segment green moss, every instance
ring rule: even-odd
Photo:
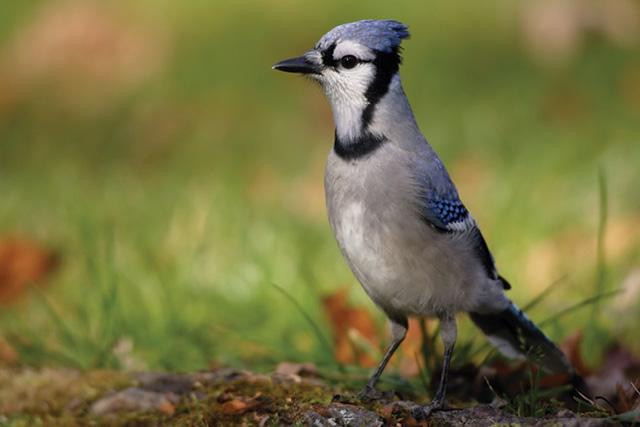
[[[82,373],[77,371],[42,369],[44,370],[0,371],[0,414],[4,414],[5,419],[0,418],[0,425],[5,426],[39,425],[68,426],[93,424],[97,425],[106,424],[120,426],[171,424],[179,426],[208,425],[219,422],[230,423],[246,422],[252,424],[268,415],[268,424],[294,423],[301,418],[303,413],[317,405],[329,404],[336,391],[319,383],[307,382],[278,381],[266,376],[253,375],[232,382],[201,385],[191,392],[182,396],[172,415],[159,412],[121,412],[99,417],[89,414],[89,407],[96,399],[109,393],[136,384],[135,380],[123,373],[104,371]],[[231,400],[246,402],[246,410],[229,411],[225,403]]]
[[[37,370],[28,369],[14,370],[0,370],[0,414],[10,415],[14,414],[34,416],[33,421],[37,421],[37,416],[48,417],[62,417],[68,414],[77,414],[85,412],[92,401],[108,392],[120,389],[129,385],[133,382],[125,373],[99,370],[85,373],[68,369],[44,369]]]
[[[230,375],[213,373],[213,375],[160,375],[152,380],[137,379],[124,373],[105,371],[82,372],[69,370],[0,370],[0,427],[45,426],[154,426],[161,425],[184,426],[235,425],[297,425],[304,420],[305,413],[312,411],[326,417],[330,412],[329,407],[337,393],[342,396],[340,400],[377,413],[390,425],[405,424],[412,420],[410,412],[406,407],[391,407],[388,402],[361,402],[349,392],[337,386],[329,386],[317,380],[297,377],[271,376],[232,371]],[[170,406],[157,411],[114,411],[101,416],[93,415],[90,411],[91,405],[100,398],[127,387],[136,387],[151,391],[180,393],[180,400],[174,407]],[[474,418],[488,407],[472,406],[458,412],[459,420]],[[494,408],[495,415],[510,421],[521,421],[527,425],[533,418],[522,418]],[[452,420],[446,411],[428,422],[436,425],[449,425]]]

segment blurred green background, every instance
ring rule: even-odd
[[[59,269],[41,286],[32,286],[0,307],[0,338],[16,352],[19,364],[188,370],[228,363],[264,368],[282,360],[303,360],[332,365],[331,331],[321,298],[347,286],[351,304],[371,310],[382,331],[385,321],[368,300],[342,260],[325,217],[322,181],[324,161],[334,139],[330,109],[319,88],[304,79],[272,72],[272,63],[305,51],[334,25],[365,18],[393,18],[408,24],[413,35],[404,45],[403,83],[424,133],[445,161],[466,204],[482,228],[503,275],[514,285],[510,297],[523,306],[552,284],[552,293],[530,312],[539,322],[588,297],[623,287],[624,292],[546,324],[545,329],[556,340],[582,330],[587,359],[596,364],[600,349],[619,339],[639,350],[640,248],[640,4],[634,0],[554,1],[307,2],[285,1],[68,1],[3,2],[0,6],[0,237],[32,241],[51,249],[60,259]],[[463,317],[463,340],[483,345]],[[597,255],[599,225],[606,212],[601,262]]]

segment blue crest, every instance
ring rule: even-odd
[[[362,20],[337,26],[324,35],[317,44],[316,48],[320,50],[324,50],[333,44],[345,40],[352,40],[374,50],[389,53],[399,46],[402,40],[409,37],[409,32],[407,26],[397,21],[391,20]]]

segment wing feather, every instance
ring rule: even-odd
[[[494,259],[475,221],[459,198],[456,190],[451,182],[449,191],[445,192],[438,192],[434,191],[424,192],[420,213],[424,221],[434,228],[441,232],[450,234],[453,236],[464,236],[471,241],[475,249],[475,253],[479,261],[481,262],[490,278],[501,281],[505,289],[510,289],[509,283],[498,275]]]

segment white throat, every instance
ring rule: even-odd
[[[363,113],[369,104],[365,94],[372,77],[370,74],[364,75],[357,79],[351,79],[347,84],[337,76],[328,73],[323,84],[327,97],[331,105],[338,138],[344,141],[350,141],[355,140],[362,136],[365,131],[378,135],[384,135],[389,128],[397,125],[401,125],[409,119],[412,125],[415,125],[410,107],[403,91],[399,75],[395,74],[391,81],[387,92],[375,105],[371,119],[367,127],[363,128]]]
[[[361,135],[362,131],[362,115],[365,109],[369,104],[365,96],[368,87],[373,78],[374,71],[372,66],[364,66],[351,72],[347,81],[339,72],[332,70],[328,70],[324,73],[323,84],[324,89],[332,109],[337,136],[344,140],[349,140],[354,139]]]

